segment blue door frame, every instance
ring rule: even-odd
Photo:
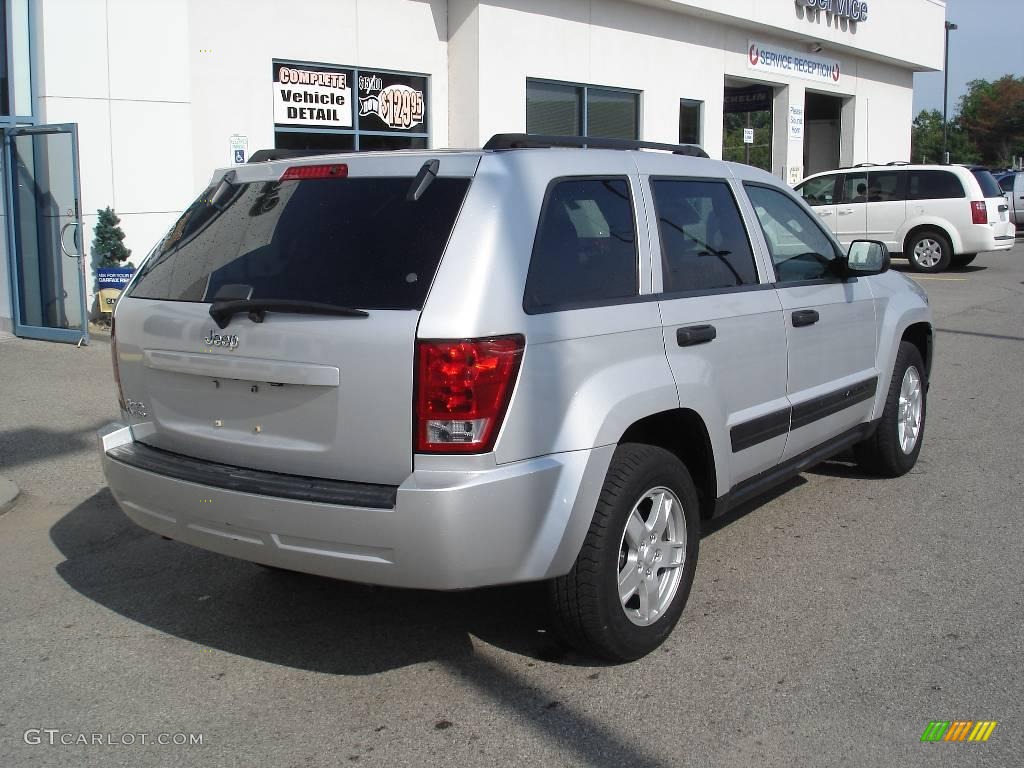
[[[8,205],[8,253],[14,332],[20,337],[79,344],[88,342],[88,309],[85,292],[84,249],[84,234],[82,230],[78,157],[77,123],[12,127],[4,130],[5,188]],[[20,227],[22,215],[35,215],[37,228],[44,226],[38,205],[32,213],[21,210],[21,188],[27,183],[35,183],[36,177],[30,172],[23,172],[19,166],[14,140],[23,136],[32,137],[33,166],[47,172],[45,163],[41,159],[41,143],[36,138],[58,136],[57,141],[67,141],[71,166],[68,181],[60,191],[62,205],[50,225],[60,227],[54,237],[46,238],[46,253],[39,253],[39,245],[25,242]],[[64,296],[51,296],[52,301],[61,303],[61,313],[70,308],[71,316],[66,318],[67,326],[22,323],[25,314],[20,287],[27,258],[46,260],[54,275],[61,275],[60,286]],[[76,279],[65,282],[64,259],[74,258],[77,263]],[[54,180],[47,173],[46,186]],[[77,291],[77,297],[70,297],[70,291]],[[72,299],[65,306],[64,298]]]

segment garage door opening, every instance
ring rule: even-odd
[[[725,87],[724,106],[723,160],[743,163],[771,171],[772,167],[774,89],[768,85],[727,86]]]
[[[807,91],[805,100],[804,173],[808,175],[840,167],[841,138],[843,98]]]

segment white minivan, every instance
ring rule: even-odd
[[[795,189],[846,246],[858,238],[884,241],[892,254],[907,257],[913,269],[923,272],[940,272],[951,266],[962,267],[973,261],[978,253],[1011,249],[1014,243],[1014,225],[1009,219],[1007,202],[997,182],[987,169],[952,165],[918,165],[892,163],[883,166],[867,164],[821,173],[806,179]]]

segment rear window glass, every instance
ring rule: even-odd
[[[664,293],[710,290],[758,283],[753,254],[733,195],[725,182],[680,180],[654,180],[651,184],[657,213],[662,252]]]
[[[547,197],[541,216],[529,270],[523,306],[529,312],[553,311],[635,296],[638,292],[637,263],[637,243],[632,202],[629,184],[624,178],[591,179],[565,179],[554,184]]]
[[[368,309],[421,309],[466,193],[469,178],[436,178],[417,201],[405,200],[414,179],[407,177],[299,180],[251,183],[211,187],[186,211],[144,265],[131,293],[134,297],[187,302],[209,302],[217,298],[239,298],[297,300]]]
[[[981,188],[984,197],[987,198],[999,197],[1003,195],[1003,192],[990,171],[982,169],[976,169],[971,171],[977,180]]]
[[[1011,175],[1003,177],[999,181],[999,185],[1001,189],[1005,192],[1009,192],[1013,191],[1015,183],[1015,176]]]
[[[912,200],[931,199],[949,199],[964,198],[966,194],[960,181],[955,175],[947,171],[935,170],[922,170],[909,172],[909,179],[908,198]]]

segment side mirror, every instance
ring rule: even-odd
[[[888,270],[890,266],[890,255],[887,247],[883,242],[866,240],[855,240],[850,245],[846,261],[846,274],[850,277],[880,274]]]

